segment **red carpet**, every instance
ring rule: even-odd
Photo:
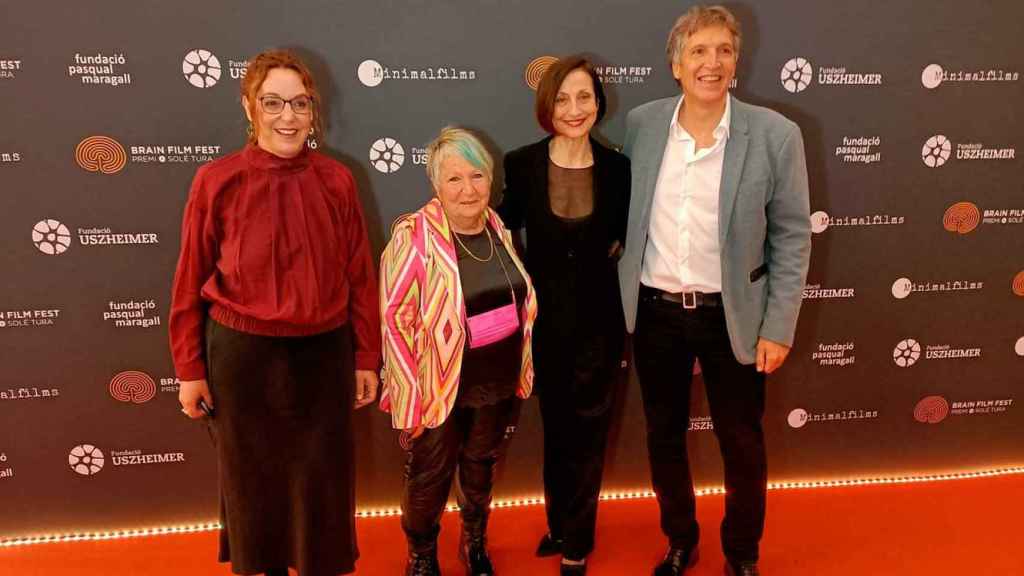
[[[1024,575],[1024,475],[930,483],[769,492],[768,526],[762,548],[762,572],[767,576],[830,575]],[[214,562],[216,534],[206,533],[108,541],[33,545],[0,549],[0,576],[186,575],[198,576],[231,574],[227,568]],[[590,576],[647,575],[666,545],[657,527],[656,503],[651,499],[601,503],[597,549],[591,558]],[[544,530],[543,509],[539,506],[495,510],[491,521],[491,551],[499,576],[556,576],[558,559],[536,559],[532,549]],[[357,520],[362,558],[358,565],[358,575],[402,575],[405,548],[397,517]],[[698,498],[699,518],[702,524],[701,561],[688,576],[721,575],[722,561],[717,530],[723,507],[721,495]],[[456,559],[458,515],[445,513],[441,542],[442,569],[447,576],[465,574]]]

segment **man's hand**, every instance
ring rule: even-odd
[[[766,374],[770,374],[782,365],[790,351],[790,347],[785,345],[761,338],[758,341],[756,349],[756,368],[758,372],[762,372]]]
[[[195,419],[201,418],[204,414],[199,405],[200,400],[204,401],[207,406],[212,410],[214,406],[208,384],[206,379],[189,381],[181,381],[179,391],[179,402],[182,407],[182,412],[190,418]]]
[[[358,409],[371,403],[376,399],[378,384],[377,372],[370,370],[355,370],[355,395],[354,408]]]

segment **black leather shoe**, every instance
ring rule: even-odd
[[[560,576],[585,576],[586,572],[586,563],[584,559],[584,563],[580,564],[572,564],[560,563]]]
[[[724,574],[727,576],[761,576],[756,562],[750,561],[746,561],[734,562],[727,559],[724,569]]]
[[[546,533],[541,539],[537,547],[535,554],[538,557],[546,557],[561,554],[563,543],[563,539],[554,539],[550,533]]]
[[[441,573],[437,558],[436,553],[426,553],[422,554],[410,553],[406,567],[405,576],[440,576]]]
[[[694,566],[699,558],[699,554],[697,548],[687,549],[670,547],[663,561],[655,567],[652,576],[680,576],[686,572],[686,570]]]
[[[467,540],[464,536],[460,542],[459,553],[459,557],[466,567],[466,572],[467,576],[495,576],[495,572],[487,551],[484,538]]]

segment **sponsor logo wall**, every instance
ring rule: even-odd
[[[185,0],[174,5],[129,5],[86,22],[63,21],[36,2],[12,6],[0,34],[0,105],[9,112],[0,142],[0,228],[7,249],[0,259],[0,349],[11,350],[0,359],[0,486],[12,491],[0,520],[0,540],[39,532],[40,518],[53,534],[216,518],[215,461],[207,428],[180,415],[167,338],[170,284],[179,249],[180,219],[195,170],[242,147],[247,126],[238,98],[248,59],[265,46],[288,45],[306,56],[320,83],[326,132],[319,148],[353,168],[374,246],[379,254],[395,217],[417,208],[433,194],[425,173],[426,143],[443,125],[458,124],[480,131],[495,158],[494,203],[501,197],[503,154],[544,137],[534,118],[535,91],[546,69],[566,55],[587,51],[608,95],[608,115],[595,132],[612,147],[624,144],[626,113],[642,103],[679,93],[663,51],[668,27],[685,7],[670,3],[548,2],[497,3],[459,16],[467,25],[452,33],[453,8],[431,3],[323,3],[303,15],[314,23],[346,23],[344,35],[329,25],[284,30],[276,10],[257,4],[240,13],[228,6]],[[935,11],[897,0],[918,18],[889,21],[825,5],[816,10],[821,26],[805,27],[806,4],[793,0],[748,5],[743,18],[752,42],[744,42],[733,92],[739,100],[770,105],[800,126],[808,161],[812,261],[793,349],[783,369],[770,377],[765,418],[772,481],[879,474],[859,467],[870,461],[899,474],[986,467],[994,453],[1005,461],[1024,461],[1020,440],[1005,433],[1024,424],[1016,403],[1024,357],[1024,167],[1015,152],[1023,131],[1017,104],[1024,101],[1016,24],[1024,19],[1024,5],[1002,2],[983,23],[970,3]],[[388,509],[397,505],[404,457],[385,415],[370,407],[356,415],[359,506]],[[630,369],[613,431],[605,489],[613,491],[648,487],[640,390]],[[535,402],[527,402],[496,497],[540,493],[541,429]],[[689,424],[697,485],[719,485],[721,467],[703,387],[695,385]],[[178,499],[173,515],[153,506],[169,494]],[[955,454],[940,449],[953,433],[962,449]],[[872,51],[861,50],[864,29],[874,30]],[[600,15],[583,26],[568,26],[583,13]],[[935,31],[959,29],[956,39]]]

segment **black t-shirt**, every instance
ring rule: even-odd
[[[468,317],[508,305],[513,301],[510,285],[515,292],[516,312],[520,323],[519,330],[504,339],[479,348],[470,348],[470,338],[467,334],[456,405],[477,407],[495,404],[514,395],[518,387],[521,362],[522,332],[522,308],[526,295],[525,281],[495,233],[490,230],[471,235],[461,234],[455,240],[459,272]]]

